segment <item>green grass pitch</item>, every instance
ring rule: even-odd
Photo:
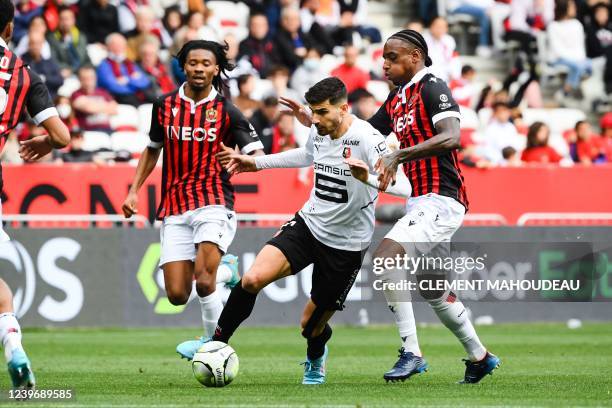
[[[363,328],[335,326],[328,363],[328,383],[322,386],[306,387],[301,385],[302,368],[299,364],[305,356],[305,343],[296,328],[242,328],[231,342],[240,357],[240,374],[232,385],[219,389],[208,389],[199,385],[192,376],[190,365],[173,351],[177,343],[195,336],[198,330],[172,329],[46,330],[26,329],[24,343],[32,360],[40,389],[75,389],[76,400],[64,403],[46,403],[52,407],[75,406],[180,406],[192,407],[243,406],[381,406],[467,406],[612,406],[612,325],[592,323],[571,331],[561,324],[519,324],[478,327],[480,338],[503,360],[500,369],[477,385],[460,385],[455,383],[463,376],[463,350],[449,332],[441,326],[421,327],[419,333],[421,346],[429,363],[429,372],[402,383],[386,384],[381,375],[395,362],[398,340],[395,328],[390,326]],[[5,396],[9,385],[8,375],[0,375],[0,388]],[[18,406],[5,398],[0,405]],[[22,406],[43,405],[30,402]]]

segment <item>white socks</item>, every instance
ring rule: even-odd
[[[403,342],[402,346],[406,352],[411,352],[417,356],[422,356],[418,341],[416,325],[412,306],[412,302],[388,302],[389,309],[393,312],[400,336]]]
[[[219,283],[224,283],[230,281],[232,277],[232,272],[231,268],[227,265],[223,264],[220,264],[217,270],[216,277],[216,282]]]
[[[216,329],[217,323],[223,309],[223,305],[220,297],[217,291],[205,297],[198,297],[200,304],[204,329],[204,337],[212,337]]]
[[[0,340],[4,349],[5,358],[8,363],[11,359],[13,350],[18,349],[22,349],[21,338],[22,340],[21,330],[18,322],[14,314],[15,313],[4,313],[0,315]]]
[[[422,356],[418,342],[416,325],[409,291],[390,290],[385,286],[384,294],[389,308],[394,316],[403,344],[404,351],[411,352],[418,356]],[[389,282],[396,283],[400,282],[406,278],[406,271],[399,269],[388,269],[381,276],[385,283]]]
[[[454,293],[448,291],[439,299],[430,300],[429,303],[442,323],[455,335],[464,347],[471,361],[481,361],[486,355],[486,350],[480,341],[472,324],[468,317],[468,313],[462,302],[459,301]]]

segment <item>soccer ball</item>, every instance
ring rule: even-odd
[[[211,341],[204,344],[195,354],[192,363],[192,367],[195,378],[202,384],[207,387],[223,387],[231,383],[238,374],[239,364],[238,356],[233,348],[227,344],[217,341]]]

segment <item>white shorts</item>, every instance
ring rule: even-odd
[[[225,254],[235,235],[237,227],[236,213],[223,206],[213,205],[191,210],[179,215],[168,216],[164,218],[160,232],[161,246],[160,266],[166,263],[185,260],[196,261],[196,245],[203,242],[210,242],[216,244],[222,252]]]
[[[0,199],[0,243],[6,242],[10,240],[9,236],[3,231],[2,218],[2,203]]]
[[[385,238],[392,240],[404,246],[409,243],[416,244],[421,243],[425,244],[429,243],[450,242],[451,237],[462,224],[465,213],[465,207],[457,201],[452,198],[432,193],[408,199],[406,207],[407,212],[405,216],[401,218],[387,234]]]

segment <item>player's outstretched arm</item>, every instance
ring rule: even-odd
[[[258,171],[255,161],[255,157],[248,155],[244,155],[233,153],[229,158],[229,163],[227,166],[227,171],[232,175],[233,175],[245,172],[254,172]]]
[[[396,151],[392,153],[382,156],[376,166],[376,170],[379,174],[379,178],[381,189],[386,189],[390,182],[395,182],[397,169],[400,164],[413,160],[445,154],[460,147],[460,121],[455,117],[448,117],[437,122],[435,126],[437,134],[431,138],[421,143],[402,149]]]
[[[19,151],[21,158],[25,161],[33,161],[38,160],[45,156],[55,148],[57,149],[65,147],[70,141],[70,135],[67,128],[58,116],[52,116],[42,122],[41,124],[45,129],[49,135],[40,136],[21,142],[20,145]]]
[[[139,160],[134,180],[126,198],[122,206],[122,210],[124,214],[125,218],[130,218],[132,215],[137,213],[138,196],[138,192],[155,167],[161,152],[161,148],[156,148],[148,146],[143,152]]]

